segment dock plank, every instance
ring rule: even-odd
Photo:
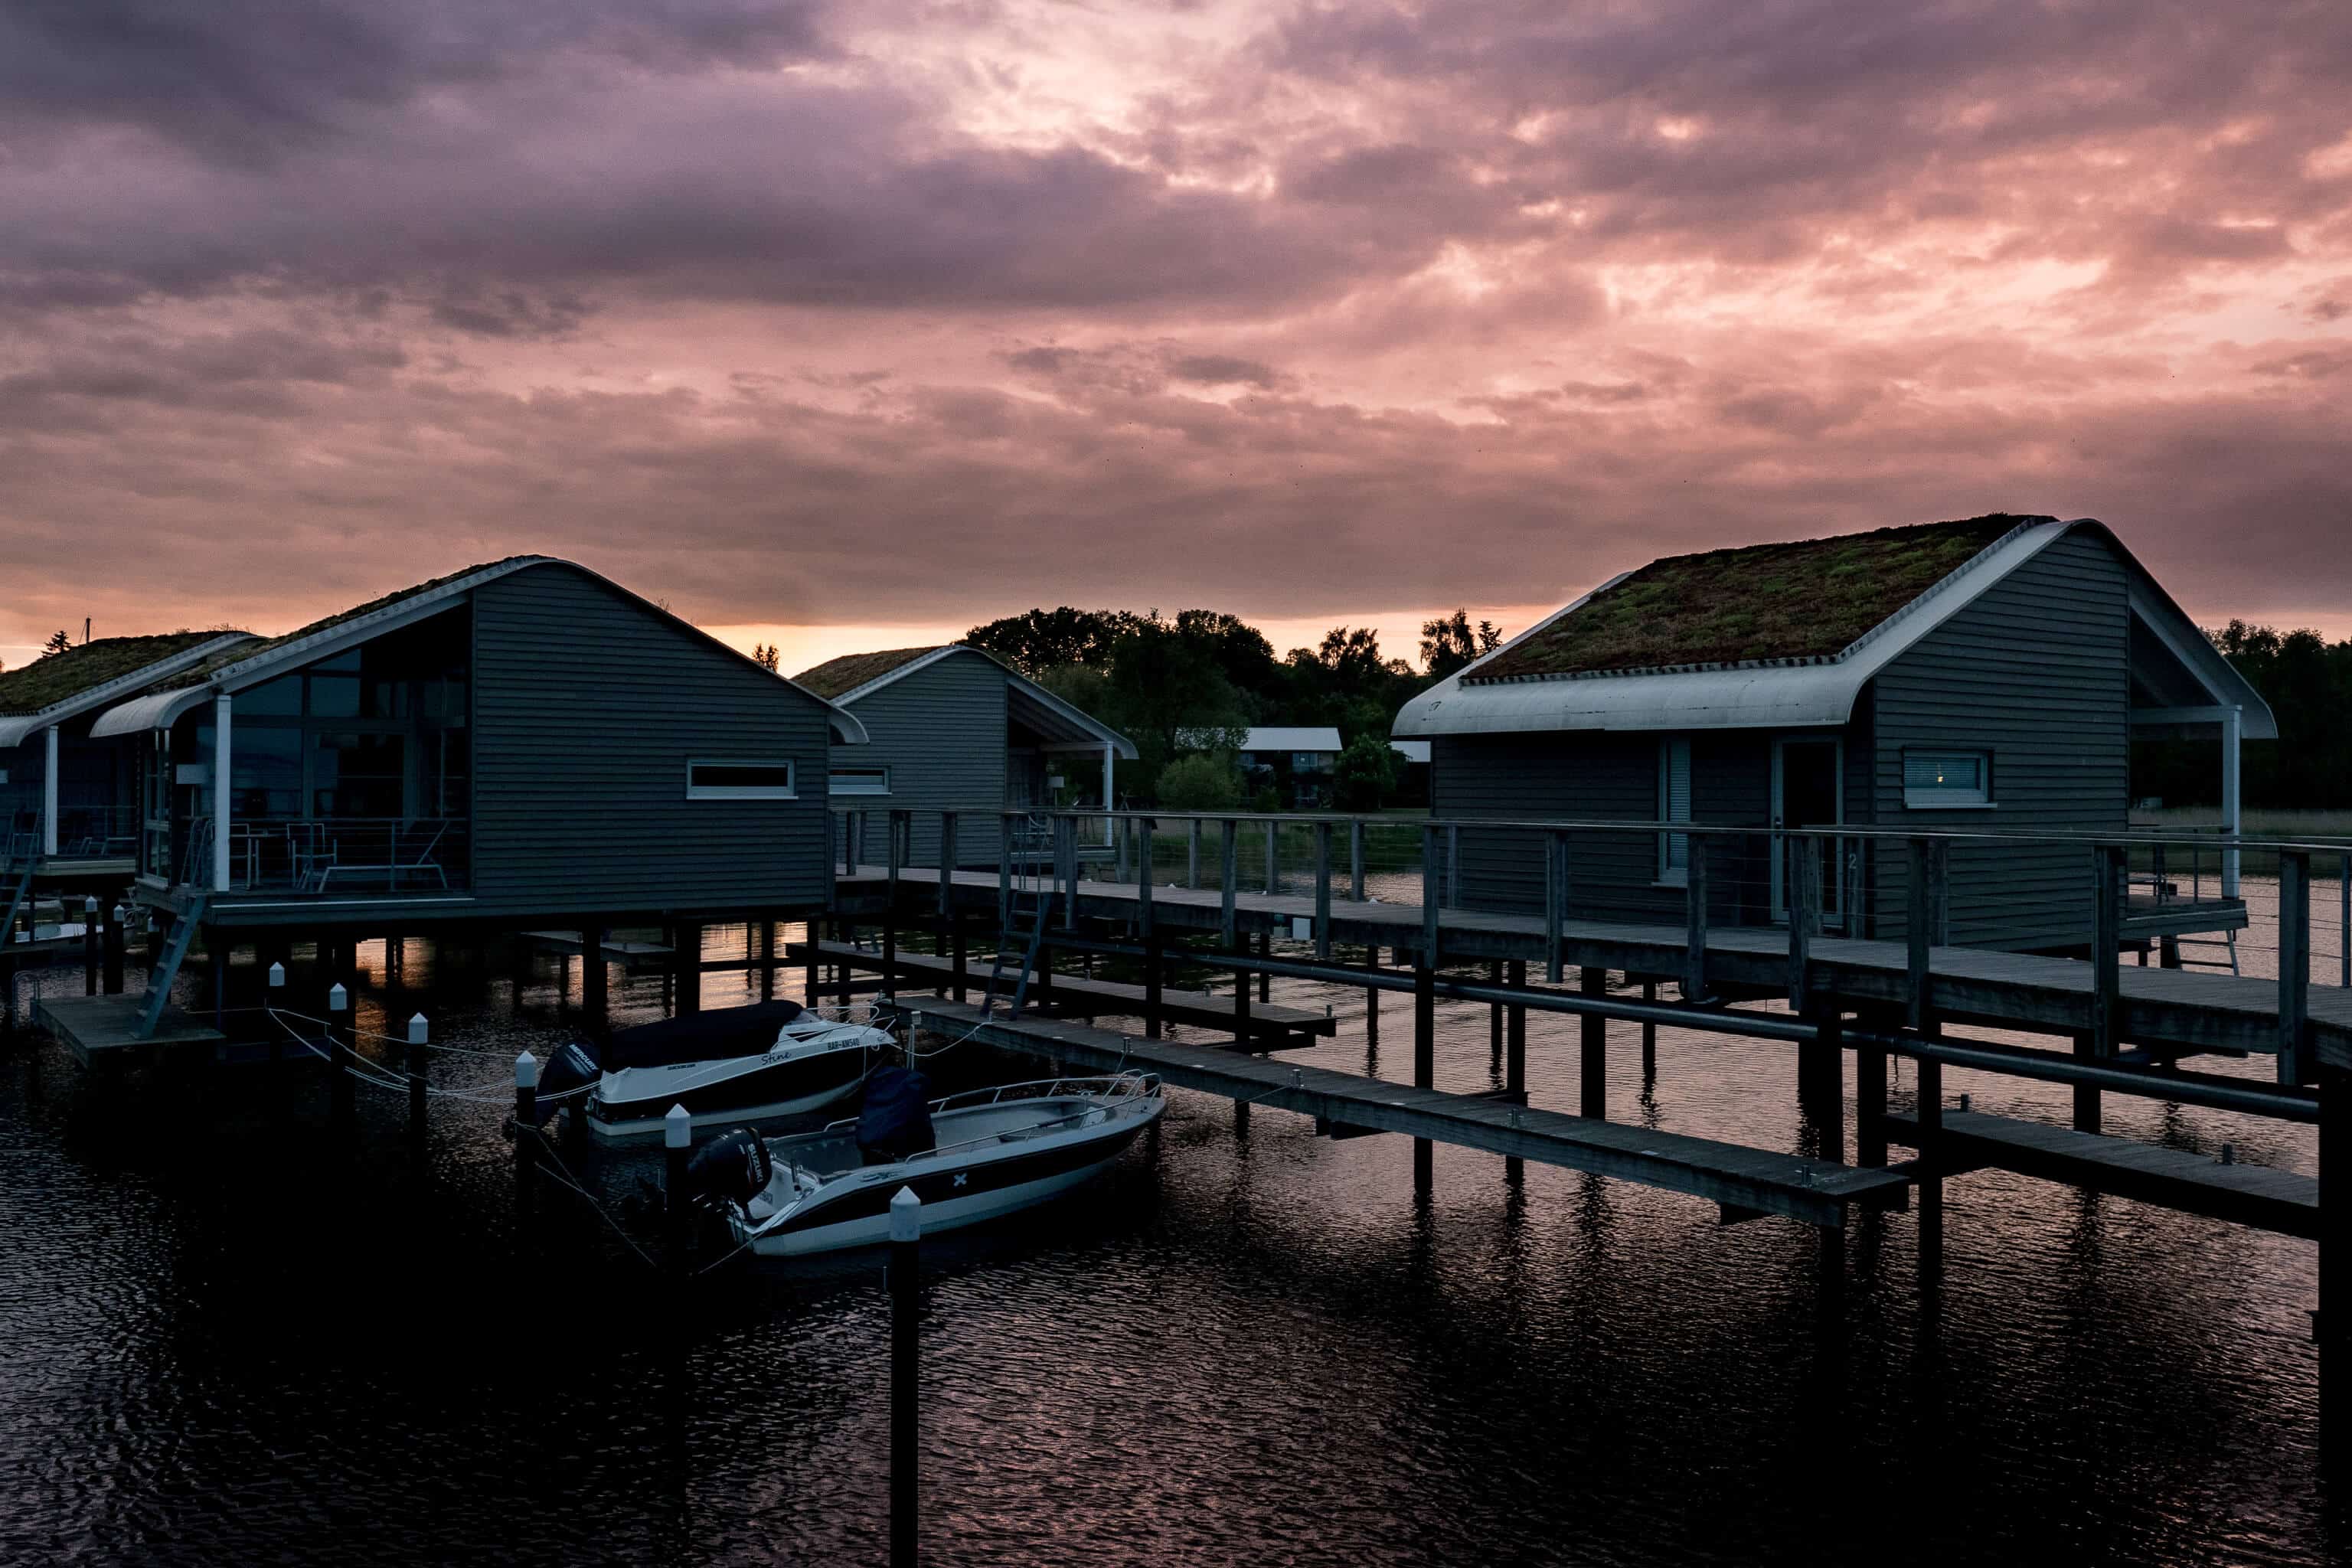
[[[909,1007],[918,1026],[1104,1071],[1131,1068],[1152,1071],[1172,1085],[1291,1111],[1321,1121],[1397,1133],[1604,1175],[1833,1229],[1842,1226],[1849,1205],[1903,1207],[1910,1179],[1899,1171],[1861,1168],[1471,1096],[1388,1083],[1338,1070],[1245,1056],[1173,1041],[1143,1039],[1061,1020],[985,1021],[973,1005],[925,1001]]]
[[[1932,1151],[1920,1145],[1916,1116],[1895,1112],[1882,1119],[1895,1139],[1933,1156],[1948,1152],[1969,1165],[1994,1167],[2302,1237],[2317,1238],[2320,1221],[2318,1182],[2311,1177],[2259,1165],[2221,1163],[2208,1155],[2037,1122],[1948,1109],[1943,1112],[1941,1135]]]
[[[1101,1014],[1141,1016],[1146,994],[1142,985],[1055,973],[1049,1000],[1055,1012],[1078,1017]],[[1275,1040],[1289,1037],[1330,1037],[1337,1033],[1336,1020],[1329,1015],[1253,1000],[1249,1014],[1252,1037]],[[1234,1023],[1234,998],[1205,992],[1162,988],[1162,1016],[1171,1022],[1230,1030]],[[945,984],[952,981],[954,965],[947,959],[900,951],[894,961],[900,973],[931,983]],[[815,952],[824,963],[848,963],[854,967],[879,972],[883,963],[879,952],[828,942],[815,944]],[[984,989],[992,956],[975,956],[968,961],[968,984]],[[804,963],[810,955],[809,944],[791,943],[785,949],[788,960]],[[1019,960],[1008,959],[1004,984],[1010,986],[1022,965]],[[1028,998],[1033,1005],[1047,1000],[1033,981]]]

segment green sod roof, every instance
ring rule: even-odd
[[[1822,539],[1743,547],[1664,558],[1637,570],[1465,678],[1469,682],[1706,666],[1832,659],[1999,539],[2022,525],[2054,521],[2045,517],[1995,514],[1967,520],[1897,527]]]
[[[0,714],[22,715],[38,712],[113,680],[128,677],[205,642],[228,634],[218,630],[184,631],[160,635],[95,639],[0,673]]]
[[[793,678],[794,683],[829,701],[950,644],[925,647],[867,652],[842,656],[824,662]]]
[[[320,619],[278,637],[246,643],[226,650],[160,684],[164,690],[202,685],[224,668],[259,657],[277,647],[394,605],[458,579],[513,562],[537,558],[516,556],[467,567],[374,598],[360,605]]]

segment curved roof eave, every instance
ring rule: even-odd
[[[103,682],[34,713],[0,717],[0,750],[16,745],[43,728],[113,703],[126,692],[131,692],[194,666],[239,642],[256,640],[254,634],[239,631],[225,633],[112,680]]]

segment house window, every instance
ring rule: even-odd
[[[1979,751],[1905,751],[1904,755],[1905,806],[1911,808],[1990,806],[1990,753]]]
[[[740,759],[690,760],[688,765],[687,798],[740,800],[795,799],[793,763],[788,760]]]
[[[1685,736],[1663,739],[1659,750],[1659,820],[1666,822],[1688,822],[1692,820],[1690,741]],[[1688,871],[1689,838],[1683,834],[1663,833],[1659,837],[1659,881],[1675,885],[1686,885]]]
[[[889,771],[888,766],[835,766],[829,771],[829,791],[835,795],[887,795],[890,792]]]

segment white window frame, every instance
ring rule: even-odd
[[[1692,767],[1690,736],[1661,736],[1658,751],[1658,778],[1657,799],[1658,821],[1693,821],[1693,800],[1696,781]],[[1662,886],[1688,887],[1688,836],[1662,832],[1657,835],[1657,881]],[[1679,751],[1686,792],[1677,816],[1671,789],[1675,758]],[[1684,849],[1684,865],[1673,865],[1675,841],[1681,838]]]
[[[699,757],[689,759],[686,765],[686,798],[689,800],[797,800],[797,763],[791,758]],[[782,786],[698,784],[695,781],[695,770],[706,767],[751,767],[785,770],[786,782]]]
[[[853,764],[846,767],[828,767],[828,793],[834,795],[859,797],[888,796],[891,793],[891,768],[887,765]],[[869,787],[864,784],[844,787],[840,776],[845,772],[862,774],[879,774],[878,787]]]
[[[1905,808],[1912,810],[1987,810],[1995,808],[1993,783],[1993,752],[1990,747],[1906,747],[1901,754]],[[1979,788],[1958,787],[1914,786],[1908,781],[1911,759],[1916,754],[1925,757],[1966,757],[1978,760],[1983,783]]]

